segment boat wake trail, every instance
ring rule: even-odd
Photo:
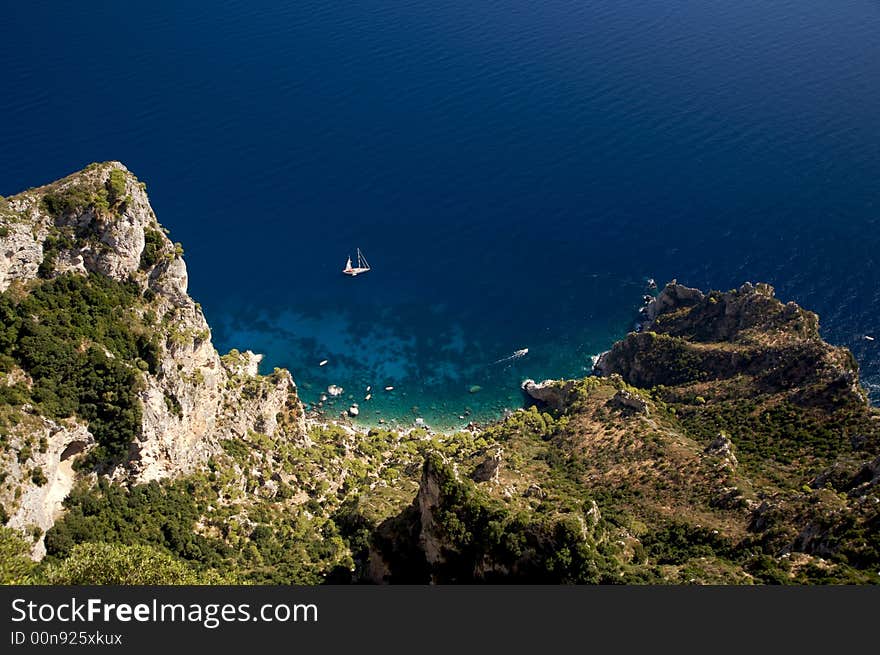
[[[512,354],[506,357],[504,357],[493,362],[489,365],[495,365],[499,364],[513,361],[521,358],[528,354],[529,350],[528,348],[522,348],[524,349],[517,350]]]

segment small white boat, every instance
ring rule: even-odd
[[[369,401],[371,399],[372,395],[371,393],[367,393],[365,397],[364,398],[365,401]]]
[[[319,362],[319,366],[323,367],[324,366],[329,362],[327,361],[329,360],[325,359]]]
[[[865,334],[864,339],[870,341],[875,341],[875,339],[874,337],[869,335],[866,335]]]
[[[385,389],[385,391],[390,391],[394,390],[394,387],[392,386],[386,386]]]
[[[501,358],[491,363],[494,364],[505,363],[507,362],[516,360],[523,357],[528,354],[529,350],[528,348],[523,348],[515,351],[511,355]]]
[[[346,265],[342,272],[347,275],[353,277],[371,270],[370,266],[362,254],[359,248],[357,250],[357,266],[353,266],[352,259],[349,255]]]

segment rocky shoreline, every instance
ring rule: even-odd
[[[135,540],[204,570],[224,564],[237,581],[264,583],[376,582],[713,583],[874,581],[880,562],[877,462],[880,458],[880,412],[870,406],[852,354],[821,339],[816,314],[776,299],[770,285],[748,283],[726,292],[696,290],[672,281],[644,304],[641,325],[597,358],[592,376],[569,380],[522,381],[524,406],[496,420],[445,431],[414,415],[412,425],[375,421],[339,388],[339,403],[306,409],[288,370],[259,374],[260,355],[249,351],[218,354],[200,306],[189,297],[181,245],[171,243],[150,207],[144,186],[118,162],[107,162],[0,202],[0,310],[8,327],[0,336],[1,502],[4,525],[26,536],[31,557],[75,558],[77,543]],[[168,516],[119,515],[120,507],[141,501],[139,493],[173,505]],[[141,532],[145,520],[159,521]]]

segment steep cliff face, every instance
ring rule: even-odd
[[[49,280],[93,274],[105,275],[136,294],[124,319],[155,341],[150,363],[125,362],[137,380],[137,410],[140,420],[125,457],[118,459],[112,474],[115,479],[136,483],[190,473],[220,451],[219,439],[243,437],[250,431],[299,439],[304,435],[303,414],[290,373],[280,370],[269,376],[257,375],[258,357],[249,352],[220,357],[211,341],[211,333],[200,308],[187,294],[187,272],[180,245],[171,243],[151,208],[144,186],[117,161],[94,165],[57,182],[6,199],[0,207],[0,289],[13,303]],[[92,443],[88,420],[80,420],[76,428],[58,428],[49,418],[11,426],[12,441],[5,450],[8,459],[20,440],[38,441],[43,433],[52,433],[47,450],[24,460],[23,466],[5,468],[6,477],[0,497],[13,525],[48,529],[75,475],[63,454],[76,441],[84,453]],[[2,380],[9,386],[18,378],[29,384],[27,371],[9,362]],[[36,490],[27,479],[27,471],[39,465],[48,481]]]
[[[4,505],[15,508],[14,514],[7,521],[8,526],[30,534],[35,540],[32,554],[39,559],[46,553],[42,538],[63,510],[62,503],[73,487],[77,474],[72,467],[76,457],[93,445],[94,440],[87,427],[74,421],[57,422],[32,414],[27,414],[20,424],[21,428],[13,432],[4,450],[0,455],[0,466],[5,475],[4,491],[11,487],[22,491],[17,498],[4,494]]]

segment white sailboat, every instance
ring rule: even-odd
[[[353,266],[351,257],[349,256],[345,267],[342,272],[353,277],[371,270],[370,266],[362,254],[359,248],[357,250],[357,266]]]

